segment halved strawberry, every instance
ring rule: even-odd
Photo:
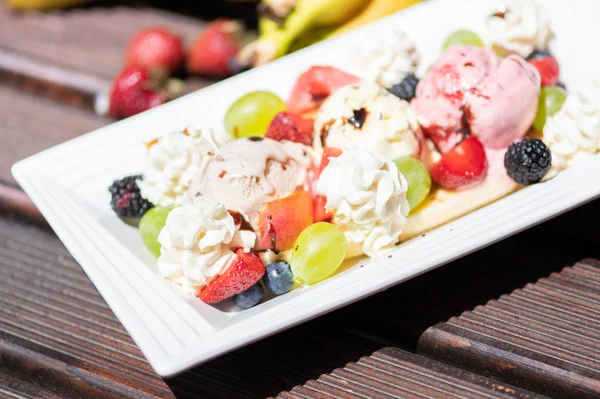
[[[319,177],[322,172],[329,163],[331,157],[337,157],[341,155],[342,154],[342,150],[338,148],[334,147],[324,147],[323,150],[322,156],[317,178]]]
[[[359,77],[329,66],[313,66],[299,76],[293,89],[288,102],[288,108],[291,112],[299,114],[317,109],[323,100],[339,88],[349,84],[357,83],[361,81]]]
[[[316,194],[313,201],[314,222],[330,221],[333,216],[331,212],[326,211],[325,207],[327,200],[325,196]],[[334,147],[324,147],[321,161],[316,178],[316,181],[330,161],[330,157],[337,157],[342,154],[342,150]]]
[[[258,254],[254,252],[245,253],[241,247],[235,252],[237,256],[233,261],[226,271],[201,290],[199,297],[202,301],[208,304],[214,304],[244,291],[252,286],[261,279],[265,271],[265,267],[263,262]]]
[[[312,146],[313,136],[313,127],[312,129],[313,121],[288,112],[281,112],[274,117],[269,126],[265,135],[265,137],[270,138],[277,141],[286,140],[297,142],[308,146]]]
[[[430,170],[431,177],[436,183],[445,188],[452,189],[463,188],[477,183],[485,178],[487,167],[487,162],[485,150],[483,145],[477,137],[471,136],[457,145],[450,151],[444,154],[439,161],[432,166]]]
[[[529,57],[528,62],[536,68],[540,74],[542,86],[553,86],[558,82],[560,73],[560,67],[558,62],[556,58],[547,52],[538,52],[540,53],[535,53]]]

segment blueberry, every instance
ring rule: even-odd
[[[553,55],[548,51],[535,51],[527,57],[527,60],[532,60],[536,59],[549,57]]]
[[[243,309],[247,309],[252,307],[258,304],[262,300],[263,296],[263,288],[259,282],[253,286],[242,292],[232,297],[236,305],[237,306]]]
[[[276,295],[281,295],[289,292],[294,284],[293,279],[293,275],[289,264],[284,261],[267,264],[265,273],[263,277],[263,281],[267,289]]]

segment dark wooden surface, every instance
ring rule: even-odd
[[[86,390],[97,389],[124,394],[130,389],[139,397],[161,393],[167,398],[166,385],[175,396],[185,398],[256,398],[272,396],[337,368],[390,345],[414,351],[419,337],[428,327],[556,271],[586,255],[598,254],[599,249],[593,231],[584,229],[590,216],[600,213],[600,202],[594,202],[488,248],[340,310],[228,354],[164,382],[154,374],[133,343],[84,274],[51,232],[6,216],[0,218],[0,327],[3,343],[11,343],[2,352],[0,372],[19,383],[32,384],[32,367],[55,370],[64,369],[77,374],[77,383],[64,376],[60,380],[56,374],[35,372],[35,386],[62,397],[81,397]]]
[[[568,398],[599,398],[600,392],[600,262],[589,259],[565,269],[499,298],[430,328],[424,333],[419,342],[419,353],[453,363],[480,373],[489,375],[557,397]]]
[[[316,380],[310,380],[305,385],[294,387],[291,391],[280,393],[276,399],[319,399],[323,398],[338,399],[359,399],[363,398],[392,399],[421,399],[425,398],[470,399],[541,399],[547,397],[486,377],[463,370],[419,355],[393,348],[385,348],[376,352],[371,356],[362,358],[332,372],[321,376]]]

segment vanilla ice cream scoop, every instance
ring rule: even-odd
[[[423,139],[417,116],[411,105],[407,102],[396,97],[377,84],[364,82],[359,84],[344,86],[329,97],[321,107],[314,122],[315,136],[314,147],[319,148],[323,146],[340,148],[344,148],[350,144],[377,153],[390,160],[409,155],[419,156]]]
[[[188,194],[192,198],[197,195],[213,199],[221,203],[229,210],[234,210],[243,214],[255,229],[259,212],[266,202],[287,196],[306,185],[307,175],[314,165],[315,156],[312,148],[298,143],[286,141],[281,142],[265,138],[252,137],[236,140],[218,149],[213,156],[205,160],[201,171],[192,182]]]

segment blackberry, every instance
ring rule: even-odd
[[[416,88],[420,80],[412,73],[410,73],[400,82],[387,89],[390,93],[404,100],[409,101],[415,97],[416,92]]]
[[[551,152],[541,139],[523,139],[512,144],[509,148],[505,155],[504,163],[508,176],[520,185],[528,185],[538,182],[544,177],[551,167]]]
[[[141,175],[132,175],[119,180],[115,180],[109,188],[112,197],[111,202],[111,207],[121,219],[130,218],[139,218],[150,209],[155,206],[150,202],[142,197],[137,181],[143,178]]]

